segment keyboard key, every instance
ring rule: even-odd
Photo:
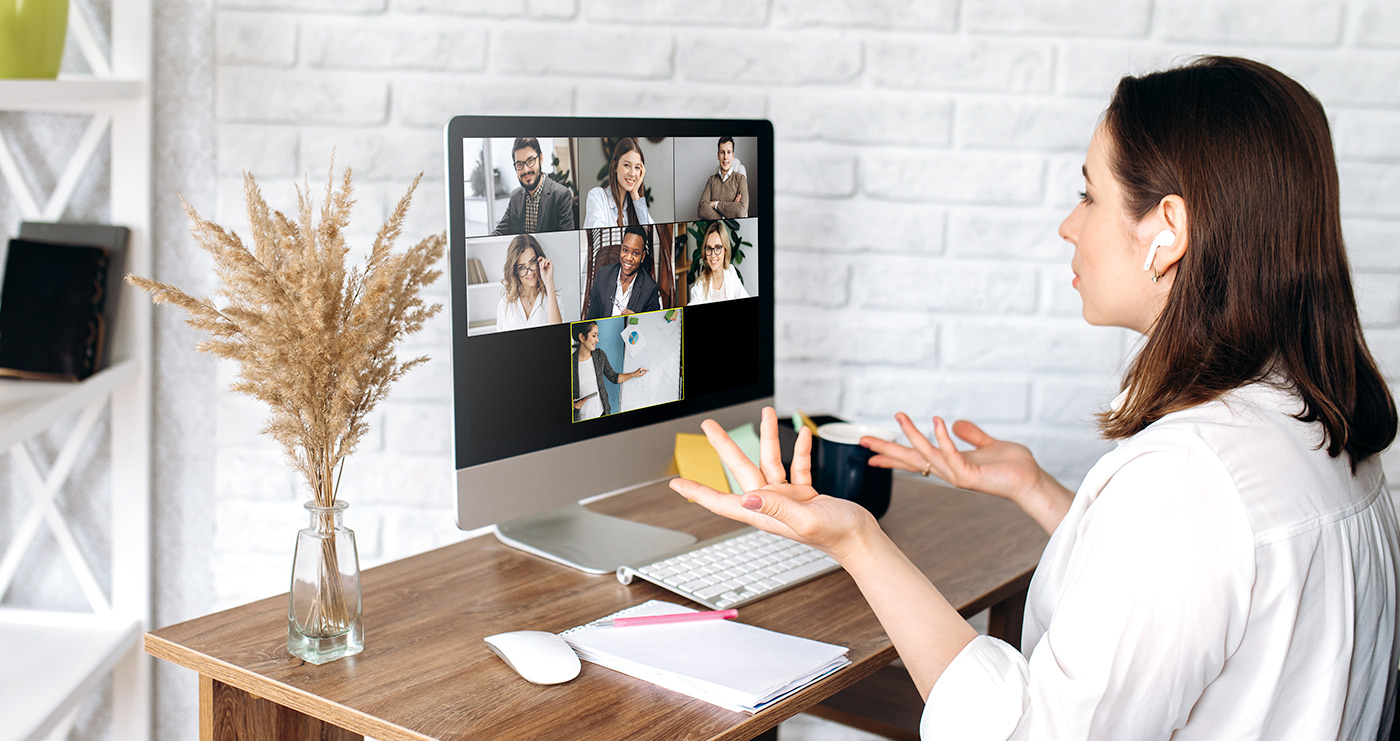
[[[819,573],[828,567],[826,564],[818,563],[808,563],[797,567],[772,577],[775,580],[785,585],[794,583],[808,577]]]
[[[702,579],[699,579],[678,585],[676,586],[683,591],[691,592],[695,592],[705,587],[710,586],[710,582]]]
[[[721,594],[729,590],[724,585],[714,585],[695,590],[694,593],[699,598],[708,600]]]

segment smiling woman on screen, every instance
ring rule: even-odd
[[[697,281],[690,289],[689,304],[695,305],[717,301],[745,298],[749,296],[738,276],[737,270],[731,263],[731,241],[728,228],[723,221],[714,221],[707,227],[702,238],[702,265],[697,275]]]
[[[1075,247],[1071,265],[1087,322],[1141,331],[1147,339],[1123,378],[1123,392],[1099,418],[1100,431],[1119,446],[1099,460],[1073,494],[1041,469],[1027,449],[959,420],[951,431],[973,447],[959,452],[942,419],[934,416],[932,443],[902,413],[896,416],[913,447],[866,438],[876,465],[935,475],[957,486],[1012,500],[1052,534],[1028,593],[1023,632],[1025,654],[971,629],[927,578],[907,561],[863,507],[816,493],[811,486],[810,433],[801,431],[789,483],[776,448],[777,417],[765,410],[760,468],[753,466],[712,420],[702,425],[747,493],[721,494],[694,482],[673,479],[672,488],[718,513],[817,546],[839,560],[870,602],[926,700],[921,729],[925,739],[1371,739],[1388,736],[1396,697],[1397,636],[1396,601],[1400,536],[1378,455],[1396,436],[1396,408],[1362,335],[1340,228],[1338,175],[1326,118],[1320,103],[1296,82],[1268,66],[1238,58],[1206,57],[1180,68],[1121,80],[1087,150],[1083,198],[1060,226],[1060,235]]]
[[[618,140],[612,151],[608,168],[607,188],[595,187],[589,191],[586,204],[587,221],[586,228],[621,227],[655,223],[647,210],[644,186],[645,163],[640,144],[634,137],[625,137]]]
[[[537,240],[532,235],[517,235],[509,244],[503,269],[502,292],[497,311],[497,332],[562,323],[562,319],[555,285],[553,266]]]

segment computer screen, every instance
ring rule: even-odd
[[[773,395],[772,128],[767,121],[497,117],[459,116],[446,129],[453,361],[454,434],[459,527],[471,528],[534,517],[596,495],[656,480],[669,474],[675,431],[696,432],[703,417],[746,422]],[[596,539],[597,534],[566,533],[566,539]]]

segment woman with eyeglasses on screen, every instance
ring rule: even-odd
[[[513,238],[508,245],[502,280],[503,290],[497,311],[497,331],[504,331],[557,324],[563,321],[553,280],[553,265],[534,236],[523,234]]]
[[[712,221],[706,229],[702,238],[702,265],[697,275],[697,281],[690,289],[689,306],[732,299],[745,298],[749,296],[739,278],[737,271],[730,262],[731,254],[729,228],[721,221]]]
[[[575,346],[575,361],[572,378],[574,422],[590,419],[613,413],[604,384],[604,379],[615,384],[620,384],[647,374],[648,368],[639,368],[634,372],[618,373],[612,368],[605,352],[597,348],[599,341],[598,324],[594,320],[575,324],[572,328]]]
[[[1090,143],[1084,164],[1085,192],[1058,232],[1075,248],[1071,266],[1088,323],[1133,329],[1147,336],[1124,377],[1123,391],[1099,417],[1100,431],[1119,445],[1097,461],[1074,494],[1045,473],[1025,446],[993,438],[970,422],[934,420],[932,442],[903,413],[896,417],[912,446],[865,438],[874,465],[938,476],[953,485],[1011,500],[1052,534],[1029,588],[1022,634],[1024,653],[974,630],[859,505],[821,495],[812,488],[809,432],[801,430],[788,479],[778,455],[776,416],[765,410],[759,466],[754,466],[712,420],[702,425],[745,491],[729,495],[677,478],[672,488],[718,513],[816,546],[838,559],[869,601],[926,701],[920,727],[924,739],[1388,739],[1396,700],[1399,534],[1379,455],[1396,437],[1396,406],[1363,337],[1342,237],[1338,173],[1325,111],[1315,97],[1279,71],[1249,60],[1207,56],[1183,67],[1121,80]],[[952,433],[973,446],[958,451]]]
[[[643,154],[638,140],[632,137],[625,137],[618,140],[614,146],[609,162],[607,188],[595,187],[589,191],[586,201],[587,228],[620,227],[655,223],[647,209],[644,186],[645,164]]]

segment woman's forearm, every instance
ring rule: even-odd
[[[561,309],[560,311],[556,292],[551,284],[546,291],[547,320],[549,324],[558,324],[563,323]]]
[[[977,633],[918,568],[914,566],[883,532],[876,527],[853,551],[840,557],[842,565],[852,577],[873,610],[906,666],[924,700],[945,669]]]
[[[1068,511],[1074,497],[1074,493],[1042,470],[1038,484],[1024,495],[1015,501],[1025,513],[1034,519],[1048,533],[1053,533]]]

